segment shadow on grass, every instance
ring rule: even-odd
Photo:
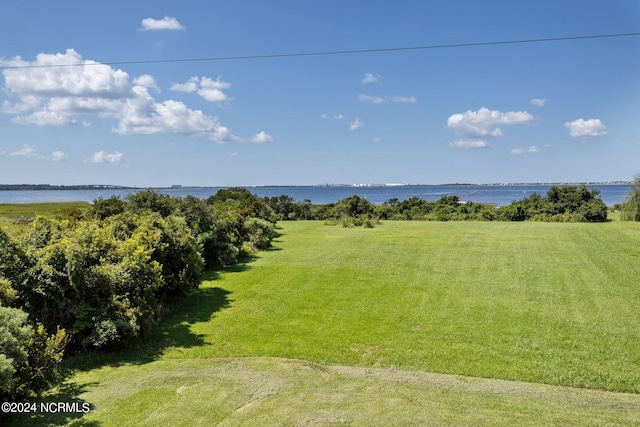
[[[230,292],[219,287],[201,287],[174,304],[163,320],[145,336],[132,341],[125,347],[116,351],[100,353],[87,352],[70,357],[65,366],[69,371],[78,370],[88,370],[104,366],[118,366],[126,364],[146,364],[158,359],[167,348],[191,348],[200,346],[211,345],[205,342],[204,335],[191,332],[191,326],[196,323],[209,321],[218,311],[230,306],[232,301],[228,296]],[[249,268],[242,263],[223,270],[235,273],[245,271]],[[219,275],[218,271],[208,271],[203,278],[203,282],[211,281],[217,279]]]
[[[96,385],[96,383],[79,384],[75,383],[64,383],[56,388],[55,392],[49,393],[47,396],[28,403],[37,405],[35,413],[12,414],[6,417],[3,421],[0,416],[1,425],[6,425],[7,427],[18,426],[34,426],[32,427],[57,426],[96,427],[102,425],[97,421],[90,421],[81,419],[85,413],[93,409],[89,403],[79,397],[83,393],[87,391],[87,387]],[[65,406],[58,406],[61,402]]]
[[[104,366],[118,366],[126,364],[143,364],[152,362],[160,357],[167,348],[190,348],[211,345],[205,342],[205,336],[191,332],[191,326],[197,323],[210,321],[219,311],[230,306],[233,301],[229,297],[231,292],[216,286],[211,286],[211,282],[215,283],[219,278],[221,273],[241,273],[252,269],[251,263],[259,256],[251,256],[241,259],[237,264],[207,271],[202,279],[203,284],[199,288],[171,306],[169,312],[160,323],[145,336],[132,341],[122,349],[109,352],[86,352],[72,356],[64,362],[64,369],[68,372],[89,370]]]
[[[233,301],[229,297],[231,292],[206,282],[215,282],[223,271],[225,274],[245,272],[252,268],[250,264],[257,257],[249,257],[234,265],[217,270],[210,270],[203,276],[203,286],[175,303],[160,324],[144,337],[134,340],[127,346],[117,351],[98,353],[85,352],[69,358],[63,364],[67,375],[71,375],[74,371],[85,371],[105,366],[140,365],[156,361],[167,348],[189,348],[212,345],[205,342],[205,336],[191,332],[191,326],[197,323],[209,321],[218,312],[230,306]],[[79,397],[97,384],[78,384],[67,380],[35,402],[40,410],[40,403],[56,403],[61,402],[71,404],[71,408],[80,408],[80,411],[64,412],[40,412],[33,414],[13,415],[4,420],[0,417],[0,426],[59,426],[66,425],[82,427],[98,427],[101,423],[84,420],[82,410],[88,402]]]

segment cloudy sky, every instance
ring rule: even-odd
[[[231,2],[157,0],[153,2],[7,0],[0,15],[0,183],[103,184],[142,186],[192,185],[213,186],[249,185],[301,185],[331,183],[572,182],[630,180],[640,169],[640,36],[426,49],[407,49],[362,53],[206,60],[202,59],[433,46],[640,32],[640,4],[636,0],[498,1],[326,1],[320,2],[239,0]]]

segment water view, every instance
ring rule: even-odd
[[[396,198],[401,201],[415,196],[432,202],[444,196],[457,195],[461,200],[502,206],[536,193],[544,196],[552,185],[400,185],[398,186],[281,186],[249,187],[251,192],[261,197],[275,197],[285,194],[297,201],[309,200],[315,204],[332,203],[356,194],[375,204],[380,204],[390,199]],[[128,194],[137,192],[141,189],[108,188],[104,189],[70,190],[10,190],[0,191],[0,203],[31,203],[77,201],[93,202],[96,198],[108,198],[112,196],[124,197]],[[624,201],[629,185],[595,184],[586,186],[591,190],[598,190],[603,201],[609,206]],[[158,191],[174,196],[184,197],[190,195],[200,198],[206,198],[214,194],[223,187],[182,187],[178,188],[158,189]]]

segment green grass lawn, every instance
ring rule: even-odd
[[[223,273],[218,281],[206,283],[229,291],[230,306],[212,319],[192,325],[192,332],[203,336],[207,345],[166,351],[165,358],[272,356],[360,366],[391,366],[430,371],[640,393],[640,228],[630,223],[581,224],[525,223],[434,223],[390,221],[374,229],[345,229],[314,222],[285,223],[276,250],[260,254],[260,258],[247,266],[247,271]]]
[[[262,252],[251,262],[214,273],[155,332],[129,350],[111,356],[83,356],[74,360],[76,371],[63,386],[49,393],[48,400],[90,402],[94,408],[88,415],[40,417],[29,419],[31,425],[323,425],[335,424],[376,425],[640,425],[640,387],[640,225],[615,221],[601,224],[442,222],[387,222],[372,229],[346,229],[315,222],[284,222],[273,250]],[[12,426],[26,419],[14,418]]]

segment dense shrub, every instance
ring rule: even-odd
[[[603,201],[600,199],[598,190],[589,191],[584,184],[579,187],[568,185],[564,185],[559,187],[553,186],[544,198],[535,193],[529,197],[513,203],[509,206],[519,206],[524,210],[526,218],[541,221],[568,222],[602,222],[607,220],[607,208]]]
[[[277,197],[264,197],[264,201],[270,206],[276,216],[276,220],[306,220],[315,219],[317,216],[315,210],[319,205],[313,205],[309,199],[306,199],[301,202],[295,202],[292,197],[286,195],[282,195]]]
[[[28,277],[28,271],[31,264],[23,249],[4,232],[0,229],[0,278],[14,284],[20,285],[26,282]],[[4,286],[0,284],[0,294],[4,294],[4,292],[10,292],[7,290],[3,291]]]
[[[527,217],[527,213],[525,209],[520,205],[516,204],[512,204],[499,208],[497,211],[497,219],[504,221],[524,221]]]
[[[622,219],[628,221],[640,221],[640,173],[634,177],[634,180],[629,189],[624,202],[620,205],[620,209],[622,213],[621,216]]]
[[[153,228],[161,230],[159,242],[152,246],[153,250],[150,258],[158,263],[162,269],[162,275],[164,283],[159,292],[159,297],[164,300],[185,295],[199,286],[201,277],[204,271],[204,264],[198,243],[188,227],[183,217],[171,215],[166,218],[151,218]],[[141,218],[148,220],[149,216]]]
[[[96,200],[87,215],[79,211],[62,212],[54,218],[37,217],[15,241],[0,229],[0,393],[3,397],[27,395],[47,387],[56,377],[56,368],[62,356],[64,343],[70,352],[112,348],[143,334],[159,321],[171,302],[198,287],[204,270],[204,257],[209,265],[236,263],[239,257],[269,247],[275,235],[274,213],[267,203],[243,189],[229,189],[206,201],[189,196],[183,199],[147,190],[127,196],[124,200],[117,197]]]
[[[205,200],[189,195],[184,198],[168,196],[150,189],[129,195],[123,200],[116,197],[95,200],[91,213],[94,218],[103,219],[126,212],[137,214],[155,212],[163,218],[182,217],[200,250],[201,257],[207,267],[235,264],[238,259],[268,245],[272,237],[270,233],[263,234],[258,238],[256,230],[247,228],[247,219],[254,218],[267,221],[273,229],[276,220],[286,214],[296,219],[309,219],[313,217],[310,211],[311,203],[294,204],[289,196],[282,196],[270,202],[268,198],[261,199],[244,188],[234,187],[219,191],[214,195]],[[282,210],[277,215],[270,203]]]
[[[352,196],[344,199],[337,203],[333,210],[333,215],[337,217],[348,216],[353,218],[362,216],[371,217],[374,213],[374,205],[366,199],[362,198],[357,195]]]
[[[232,187],[232,188],[220,190],[214,195],[205,200],[208,204],[221,207],[218,211],[227,208],[235,210],[238,216],[245,218],[258,218],[275,223],[278,218],[274,211],[265,200],[253,194],[245,188],[239,187]]]
[[[63,354],[64,331],[58,331],[54,334],[48,336],[41,325],[32,326],[27,320],[28,314],[19,309],[0,306],[0,396],[2,400],[17,399],[30,396],[47,388],[58,378],[58,367]]]
[[[127,203],[126,206],[127,210],[136,213],[142,213],[146,211],[150,211],[158,213],[163,217],[167,217],[175,212],[177,206],[177,200],[166,194],[157,192],[152,189],[146,189],[148,190],[141,191],[127,195],[125,199]]]
[[[181,217],[169,216],[165,218],[154,212],[139,214],[125,212],[99,221],[73,221],[38,218],[24,237],[25,252],[33,262],[30,281],[14,285],[19,300],[35,320],[42,323],[50,332],[60,327],[65,329],[69,335],[71,349],[89,348],[94,349],[113,346],[144,333],[158,320],[167,300],[183,295],[198,286],[203,270],[203,264],[198,243]]]
[[[276,235],[274,224],[259,218],[250,218],[245,222],[244,226],[246,230],[248,239],[248,243],[252,246],[254,250],[259,249],[265,249],[271,246],[271,241]]]
[[[600,198],[597,190],[590,191],[583,185],[579,187],[566,185],[551,188],[545,198],[536,193],[528,197],[499,208],[486,204],[460,201],[457,195],[445,195],[433,203],[414,196],[402,201],[394,198],[376,206],[356,195],[337,202],[312,207],[311,212],[315,212],[317,219],[331,220],[330,223],[340,223],[348,227],[357,225],[359,218],[366,217],[373,221],[377,219],[445,221],[475,220],[480,221],[522,221],[527,220],[573,222],[601,222],[607,219],[607,208]]]
[[[99,219],[104,219],[110,216],[116,215],[125,211],[126,207],[126,203],[117,196],[113,196],[107,199],[99,198],[94,200],[91,208],[90,213],[94,218]]]
[[[72,348],[101,348],[138,335],[143,324],[152,324],[154,305],[152,296],[161,285],[161,266],[151,260],[149,244],[157,243],[157,233],[141,233],[134,236],[125,223],[116,224],[111,216],[110,222],[101,227],[95,222],[85,222],[72,225],[68,222],[56,221],[39,218],[25,238],[25,244],[28,252],[35,263],[32,269],[32,283],[18,289],[19,296],[33,318],[43,323],[49,331],[61,326],[67,330]]]

